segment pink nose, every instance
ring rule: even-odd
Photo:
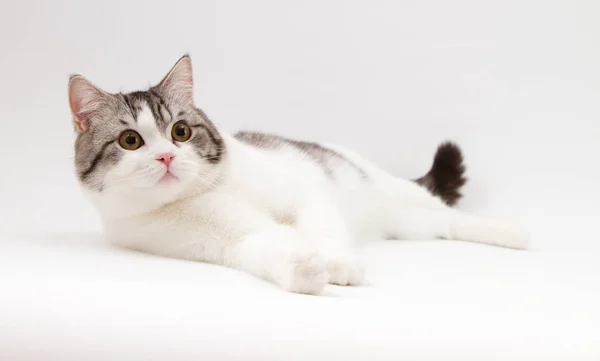
[[[159,154],[155,159],[165,164],[168,168],[171,162],[174,157],[174,154],[172,153],[162,153],[164,154]]]

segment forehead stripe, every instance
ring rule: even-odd
[[[157,102],[152,102],[152,104],[148,104],[148,105],[152,112],[154,118],[157,125],[158,127],[162,122],[163,124],[164,120],[161,114],[160,109],[160,104]]]
[[[160,118],[160,121],[164,123],[165,121],[163,115],[162,117],[162,112],[163,108],[169,115],[169,119],[173,120],[173,116],[169,108],[163,98],[157,93],[153,90],[151,90],[148,92],[154,96],[150,98],[152,102],[156,104],[156,110],[155,119],[158,121]],[[154,109],[152,106],[153,111],[154,113]]]
[[[132,116],[137,123],[137,116],[136,112],[132,106],[130,101],[127,95],[123,95],[123,100],[124,98],[125,103],[129,110]]]

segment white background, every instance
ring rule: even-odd
[[[414,178],[428,171],[436,145],[444,139],[453,139],[463,146],[470,178],[461,207],[478,213],[518,218],[533,231],[534,250],[558,255],[579,254],[600,260],[600,241],[596,227],[600,219],[600,163],[600,1],[569,0],[289,1],[85,1],[4,1],[0,7],[0,173],[1,230],[8,234],[93,232],[96,236],[101,228],[95,212],[79,194],[73,168],[73,134],[67,99],[67,81],[70,73],[80,73],[108,92],[131,91],[158,82],[184,52],[192,55],[197,103],[222,130],[253,129],[304,139],[341,143],[367,155],[372,160],[400,176]],[[557,263],[552,275],[570,271]]]
[[[418,177],[428,169],[436,143],[448,138],[458,141],[464,148],[470,180],[462,207],[484,213],[514,216],[528,223],[535,235],[535,248],[551,250],[600,249],[600,244],[593,232],[599,216],[600,90],[600,3],[592,0],[418,1],[177,1],[104,2],[41,1],[4,2],[0,14],[0,87],[3,176],[1,180],[2,203],[11,203],[11,214],[1,219],[9,226],[21,227],[36,224],[54,227],[73,227],[92,218],[92,210],[70,197],[77,192],[72,169],[72,130],[66,95],[68,74],[79,72],[109,92],[133,90],[157,82],[183,53],[189,52],[193,58],[197,103],[221,128],[232,131],[241,128],[275,132],[294,137],[343,143],[365,154],[380,165],[403,177]],[[48,213],[65,216],[49,222]],[[19,195],[19,203],[6,200],[8,196]]]

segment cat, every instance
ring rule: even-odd
[[[466,181],[461,149],[452,142],[442,142],[435,156],[431,170],[423,177],[412,180],[400,179],[384,171],[357,153],[339,146],[299,141],[271,134],[244,132],[230,135],[220,131],[194,103],[192,62],[188,54],[178,60],[161,82],[147,90],[123,94],[106,93],[81,75],[71,75],[69,82],[69,101],[75,132],[75,169],[81,188],[101,217],[106,237],[118,246],[167,257],[206,262],[235,268],[275,284],[289,292],[319,294],[328,283],[339,285],[360,285],[366,282],[366,270],[355,248],[359,240],[378,238],[407,239],[455,239],[518,249],[528,248],[529,233],[518,224],[464,213],[452,207],[461,197],[460,189]]]

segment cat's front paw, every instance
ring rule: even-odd
[[[279,283],[282,288],[288,291],[296,293],[313,294],[317,294],[321,292],[327,283],[325,268],[325,260],[320,254],[314,251],[306,250],[295,250],[290,253],[289,258],[280,271],[279,278]]]
[[[365,267],[355,255],[345,255],[341,256],[328,257],[326,260],[326,267],[329,278],[328,282],[332,284],[347,286],[345,285],[360,285],[365,283]]]

